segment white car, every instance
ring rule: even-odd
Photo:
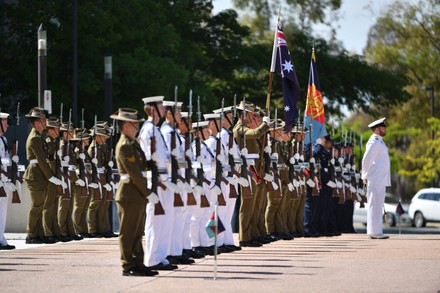
[[[396,211],[396,209],[399,199],[395,197],[390,194],[386,194],[385,198],[384,209],[385,217],[387,226],[392,227],[396,226],[399,221],[399,216]],[[356,201],[353,216],[353,222],[360,222],[366,225],[367,223],[367,216],[368,204],[365,204],[365,207],[360,208],[360,203]],[[400,223],[405,224],[410,224],[411,220],[408,214],[408,204],[402,204],[403,210],[406,212],[400,216]]]
[[[440,188],[426,188],[418,191],[411,201],[409,209],[409,215],[412,221],[414,227],[425,227],[427,222],[440,222]]]

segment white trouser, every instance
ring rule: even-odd
[[[190,227],[191,223],[191,217],[195,206],[188,206],[185,202],[185,206],[181,209],[183,209],[183,222],[182,241],[183,249],[187,250],[192,248],[191,241],[190,233],[191,233]]]
[[[226,212],[224,216],[225,221],[224,219],[223,225],[224,223],[225,228],[224,237],[224,244],[229,245],[234,245],[234,240],[232,228],[232,219],[234,212],[236,202],[237,198],[229,198],[230,190],[230,185],[225,185],[227,184],[222,183],[222,191],[224,196],[226,200]]]
[[[200,227],[202,218],[203,210],[209,210],[209,208],[201,208],[200,205],[200,200],[201,196],[198,192],[194,192],[195,200],[196,198],[197,205],[195,206],[190,207],[191,211],[191,215],[190,232],[191,243],[192,247],[197,247],[201,246],[200,235]]]
[[[150,203],[147,204],[147,213],[145,229],[145,235],[146,247],[145,260],[146,266],[153,266],[162,263],[167,264],[168,262],[166,259],[170,252],[170,247],[172,228],[174,216],[173,197],[173,193],[169,191],[158,188],[158,197],[165,211],[165,215],[154,215],[154,204]]]
[[[373,182],[368,181],[367,186],[367,200],[368,204],[367,223],[367,235],[379,235],[383,234],[382,225],[384,209],[385,192],[386,188],[385,186],[379,186]]]
[[[201,218],[200,222],[199,231],[200,242],[201,246],[206,247],[208,247],[214,245],[214,236],[213,238],[209,238],[208,234],[205,227],[210,218],[211,215],[214,211],[214,204],[217,199],[217,196],[213,194],[212,190],[208,187],[209,188],[205,188],[206,186],[204,188],[207,198],[210,204],[210,208],[202,208]]]
[[[185,219],[184,220],[186,206],[180,207],[173,207],[174,211],[174,223],[172,227],[171,243],[170,250],[170,255],[174,256],[178,256],[182,255],[183,247],[183,234]],[[187,196],[186,192],[182,191],[181,190],[180,195],[183,202],[186,203]],[[174,199],[174,193],[173,195],[173,201]]]
[[[12,194],[12,193],[8,188],[4,187],[6,195],[6,197],[0,197],[0,246],[5,246],[9,244],[4,236],[5,229],[6,227],[7,211],[9,200],[11,200]]]

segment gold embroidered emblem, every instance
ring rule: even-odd
[[[127,158],[128,162],[130,163],[134,163],[135,161],[136,160],[134,155],[132,156]]]

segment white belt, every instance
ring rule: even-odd
[[[131,177],[127,174],[124,174],[120,175],[120,180],[128,179]],[[147,177],[147,171],[142,171],[142,173],[143,177],[147,178],[145,177]]]
[[[75,171],[76,170],[76,166],[74,165],[69,165],[68,168],[69,171]]]
[[[97,167],[97,172],[100,174],[104,174],[104,168],[102,167],[98,168]]]
[[[28,162],[31,164],[38,164],[38,160],[37,159],[33,159]]]

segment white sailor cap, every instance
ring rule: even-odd
[[[234,106],[227,106],[229,107],[224,107],[223,109],[223,113],[225,113],[225,114],[233,111],[234,110]],[[213,113],[221,113],[222,111],[221,107],[220,109],[217,109],[213,110]]]
[[[142,102],[143,101],[145,105],[152,103],[162,102],[164,98],[164,96],[153,96],[149,97],[146,97],[142,98]]]
[[[205,120],[218,119],[222,118],[221,117],[221,114],[219,113],[210,113],[206,114],[203,114]]]
[[[368,125],[369,128],[373,128],[380,127],[380,126],[387,127],[387,125],[385,121],[386,121],[386,120],[385,116],[384,118],[379,119],[373,122]]]
[[[181,118],[188,118],[189,114],[188,112],[181,112]]]
[[[10,114],[2,112],[0,112],[0,119],[7,119]]]
[[[163,106],[166,107],[174,107],[176,103],[173,101],[163,101]],[[181,108],[183,104],[183,102],[177,102],[177,108]]]
[[[192,123],[192,127],[193,129],[197,129],[197,127],[202,128],[204,128],[208,126],[209,122],[210,121],[199,121],[201,122],[196,122]]]

